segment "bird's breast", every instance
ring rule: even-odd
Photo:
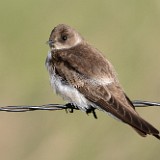
[[[69,102],[73,103],[78,106],[81,110],[85,111],[90,108],[89,102],[88,101],[75,87],[68,84],[66,80],[56,73],[56,68],[53,61],[51,53],[49,52],[47,57],[46,60],[46,67],[49,73],[50,77],[50,81],[51,85],[55,92],[63,97],[63,99],[67,100]]]

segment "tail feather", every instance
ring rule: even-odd
[[[102,107],[101,108],[110,113],[125,123],[126,123],[135,129],[140,135],[144,137],[148,134],[148,135],[152,135],[158,139],[160,139],[159,131],[149,123],[139,116],[139,114],[132,108],[127,107],[123,104],[122,103],[117,101],[114,97],[111,97],[109,103],[105,101],[102,99],[97,101],[98,105]]]
[[[148,133],[146,133],[142,131],[140,131],[140,130],[133,127],[132,127],[140,136],[145,137],[146,137]],[[154,134],[150,133],[150,134],[160,140],[160,135],[158,134]]]
[[[136,132],[143,137],[146,137],[148,135],[146,134],[152,135],[158,139],[160,139],[159,131],[154,127],[146,121],[141,118],[140,117],[141,121],[141,125],[140,126],[142,127],[138,128],[132,126],[134,130],[135,129]]]
[[[160,140],[160,135],[152,135],[155,137]]]
[[[140,136],[145,137],[147,136],[147,134],[133,127],[132,127]]]

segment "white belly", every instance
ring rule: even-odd
[[[89,101],[75,88],[69,85],[63,84],[60,77],[54,74],[50,77],[51,86],[54,88],[55,92],[63,97],[63,99],[67,100],[67,101],[72,103],[76,105],[77,105],[78,108],[84,111],[85,111],[90,108],[89,103]]]

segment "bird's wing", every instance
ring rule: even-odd
[[[151,134],[157,137],[158,138],[160,138],[159,135],[159,131],[156,129],[154,127],[139,116],[132,107],[128,107],[129,104],[125,103],[111,92],[106,86],[97,86],[89,84],[86,86],[78,88],[77,89],[90,101],[105,111],[110,113],[117,118],[133,127],[134,128],[142,135]],[[118,91],[119,90],[115,91],[118,92]],[[116,94],[118,94],[117,92]]]
[[[78,45],[78,46],[68,49],[58,50],[54,53],[53,54],[54,58],[59,62],[61,61],[65,62],[65,66],[66,64],[70,69],[74,69],[75,71],[88,78],[99,77],[100,74],[102,78],[104,76],[107,78],[114,78],[115,76],[115,72],[112,70],[114,70],[112,66],[100,53],[97,49],[95,49],[88,45]]]
[[[80,93],[84,95],[84,97],[94,104],[98,107],[105,111],[110,113],[122,121],[128,124],[134,128],[139,132],[141,133],[141,135],[151,134],[160,139],[159,133],[160,132],[156,129],[150,124],[141,118],[134,109],[134,108],[131,104],[130,100],[128,99],[119,85],[116,81],[110,84],[103,86],[105,85],[96,84],[96,85],[89,80],[95,76],[96,74],[98,78],[98,76],[105,75],[107,78],[114,75],[111,74],[115,74],[111,71],[110,66],[110,64],[107,64],[105,60],[104,60],[99,57],[99,55],[95,54],[96,60],[95,59],[93,60],[93,56],[88,56],[89,52],[84,54],[83,48],[82,50],[81,48],[82,53],[74,50],[65,51],[54,53],[55,63],[56,70],[60,76],[64,79],[71,85],[75,87]],[[93,65],[93,63],[94,62],[90,63],[89,59],[91,60],[95,61],[95,65]],[[84,56],[87,55],[86,57]]]

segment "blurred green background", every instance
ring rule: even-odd
[[[111,61],[117,70],[120,81],[126,92],[131,99],[139,99],[156,101],[160,101],[160,1],[156,0],[107,0],[91,1],[81,0],[77,1],[73,0],[64,1],[60,0],[0,0],[0,105],[39,105],[51,103],[65,103],[62,99],[54,94],[49,83],[49,77],[44,64],[49,48],[45,43],[47,41],[51,31],[57,24],[64,23],[76,28],[86,39],[104,53],[107,58]],[[107,160],[105,159],[133,160],[137,159],[150,160],[158,159],[160,148],[160,142],[152,136],[145,138],[141,137],[128,126],[118,122],[101,112],[97,112],[99,120],[95,120],[91,115],[88,116],[82,112],[76,111],[72,114],[67,114],[63,111],[50,112],[48,111],[35,111],[24,113],[0,113],[0,157],[4,160],[45,160],[83,160]],[[155,107],[137,109],[141,115],[160,130],[160,109]]]

